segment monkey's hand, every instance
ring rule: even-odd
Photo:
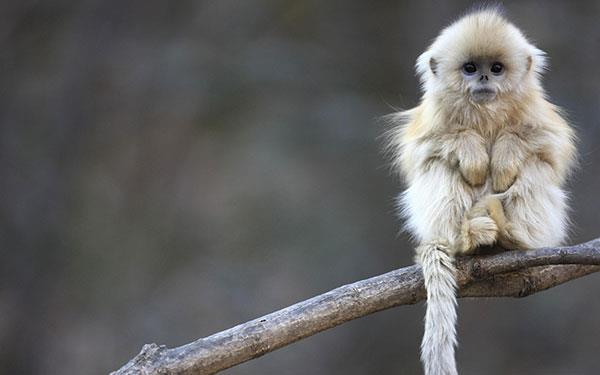
[[[472,186],[480,186],[484,184],[488,175],[489,165],[489,157],[485,145],[484,139],[479,135],[472,131],[463,131],[457,135],[454,144],[454,149],[451,154],[455,157],[455,162],[464,180]]]
[[[502,204],[499,199],[493,196],[487,196],[479,201],[468,211],[463,220],[459,241],[459,246],[456,247],[461,254],[467,254],[471,252],[479,246],[490,245],[494,244],[498,239],[499,233],[505,225],[506,221]]]
[[[493,145],[491,156],[491,173],[493,190],[498,193],[506,191],[514,182],[523,164],[527,153],[524,147],[523,142],[517,135],[510,133],[502,133]]]

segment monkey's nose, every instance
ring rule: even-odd
[[[481,75],[480,80],[481,81],[485,80],[487,81],[489,80],[487,75]]]

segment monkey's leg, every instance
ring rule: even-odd
[[[420,173],[415,177],[410,186],[403,194],[400,199],[404,215],[407,219],[407,225],[417,236],[421,243],[443,240],[449,242],[449,251],[453,254],[469,251],[478,246],[493,243],[497,237],[497,226],[490,217],[474,217],[465,219],[465,214],[472,206],[474,202],[474,195],[472,189],[457,170],[449,167],[444,161],[433,161]]]
[[[524,249],[558,245],[565,239],[568,221],[567,216],[567,197],[565,193],[558,185],[556,181],[556,174],[551,165],[534,156],[526,161],[512,186],[505,192],[498,195],[502,201],[506,218],[505,230],[500,233],[503,246],[509,245],[513,248],[519,248]]]

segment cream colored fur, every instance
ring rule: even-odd
[[[426,375],[457,375],[454,359],[456,311],[454,256],[469,253],[479,246],[498,243],[507,248],[523,249],[557,245],[565,241],[567,229],[567,195],[562,187],[575,159],[574,134],[556,106],[547,101],[539,79],[546,66],[544,53],[531,44],[519,30],[494,10],[482,10],[465,16],[443,30],[427,51],[418,58],[417,71],[421,78],[424,94],[418,107],[392,115],[397,126],[391,131],[390,144],[395,165],[405,178],[408,186],[399,199],[402,215],[406,220],[406,227],[420,244],[417,250],[417,260],[422,264],[428,296],[428,303],[422,347],[422,359]],[[506,76],[497,86],[498,93],[494,100],[480,104],[472,99],[461,75],[461,65],[475,57],[488,57],[503,62]]]

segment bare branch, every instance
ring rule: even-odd
[[[171,349],[153,344],[145,345],[140,353],[112,375],[144,374],[212,374],[265,354],[304,338],[354,319],[396,306],[416,303],[426,298],[421,269],[417,264],[401,269],[343,286],[328,292],[259,318],[182,346]],[[524,297],[600,270],[600,238],[589,242],[568,247],[506,252],[494,255],[466,257],[457,260],[458,276],[461,297]]]

